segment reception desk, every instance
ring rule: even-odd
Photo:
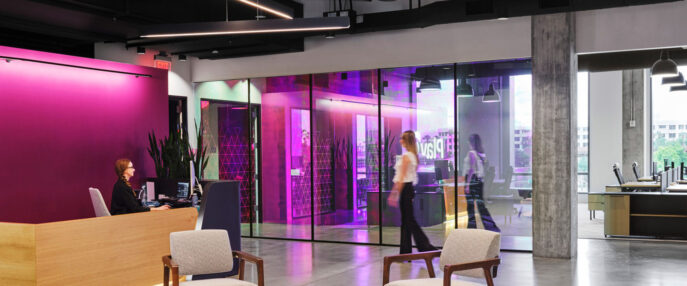
[[[597,192],[590,195],[603,196],[604,206],[604,236],[636,236],[662,238],[672,238],[687,239],[687,193],[655,192]]]
[[[162,269],[161,256],[169,254],[169,233],[178,231],[192,230],[196,227],[197,213],[196,208],[184,208],[165,211],[140,213],[37,224],[0,223],[0,285],[153,285],[162,283]]]

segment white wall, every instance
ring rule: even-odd
[[[589,153],[590,192],[596,192],[605,191],[605,185],[617,185],[618,182],[612,171],[612,165],[617,162],[622,164],[622,71],[614,71],[610,72],[589,73],[589,93],[590,108],[589,112],[590,120],[589,124],[590,128],[589,133],[590,144]]]
[[[195,114],[200,111],[199,101],[195,99],[191,82],[192,70],[192,65],[190,60],[184,62],[178,61],[176,57],[172,57],[172,69],[168,74],[168,95],[175,96],[187,97],[188,127],[188,131],[194,138],[196,130],[194,123],[194,119],[198,116],[197,122],[200,116]],[[126,63],[145,66],[153,66],[154,56],[158,52],[147,49],[145,54],[141,55],[137,54],[135,48],[126,49],[125,45],[121,43],[95,43],[94,54],[96,59],[106,60]],[[196,144],[195,140],[190,140],[193,149]]]
[[[687,1],[682,1],[675,2],[628,7],[580,12],[576,16],[577,39],[576,47],[578,53],[591,53],[624,50],[631,50],[650,49],[660,47],[677,47],[687,45],[687,29],[682,28],[687,26]]]

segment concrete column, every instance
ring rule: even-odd
[[[640,164],[638,172],[640,177],[644,176],[642,170],[644,170],[644,165],[648,162],[644,162],[645,153],[644,138],[645,134],[644,109],[644,72],[641,68],[636,70],[627,70],[623,71],[622,80],[622,144],[622,169],[624,177],[629,178],[634,178],[634,174],[632,170],[632,163],[637,162]]]
[[[577,58],[575,50],[575,15],[571,13],[532,16],[532,53],[533,65],[532,69],[533,89],[533,146],[532,153],[533,175],[533,254],[537,257],[562,258],[571,258],[576,256],[577,248],[577,119],[576,96]]]

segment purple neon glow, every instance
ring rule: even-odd
[[[93,209],[87,191],[88,186],[100,189],[108,206],[113,185],[117,179],[112,167],[115,160],[121,157],[131,158],[137,170],[133,180],[135,186],[141,178],[154,176],[152,162],[146,153],[147,133],[152,130],[159,136],[168,133],[167,112],[167,71],[118,63],[0,46],[0,56],[23,58],[72,65],[152,75],[152,79],[143,77],[18,60],[9,62],[0,61],[0,94],[4,102],[0,106],[0,132],[4,147],[0,151],[0,161],[6,166],[0,174],[6,196],[0,202],[0,221],[34,223],[83,218],[93,216]]]

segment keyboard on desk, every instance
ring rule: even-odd
[[[186,199],[172,199],[166,198],[168,199],[160,199],[157,201],[161,204],[165,204],[170,205],[171,208],[181,208],[188,207],[192,206],[192,202],[190,200]]]

